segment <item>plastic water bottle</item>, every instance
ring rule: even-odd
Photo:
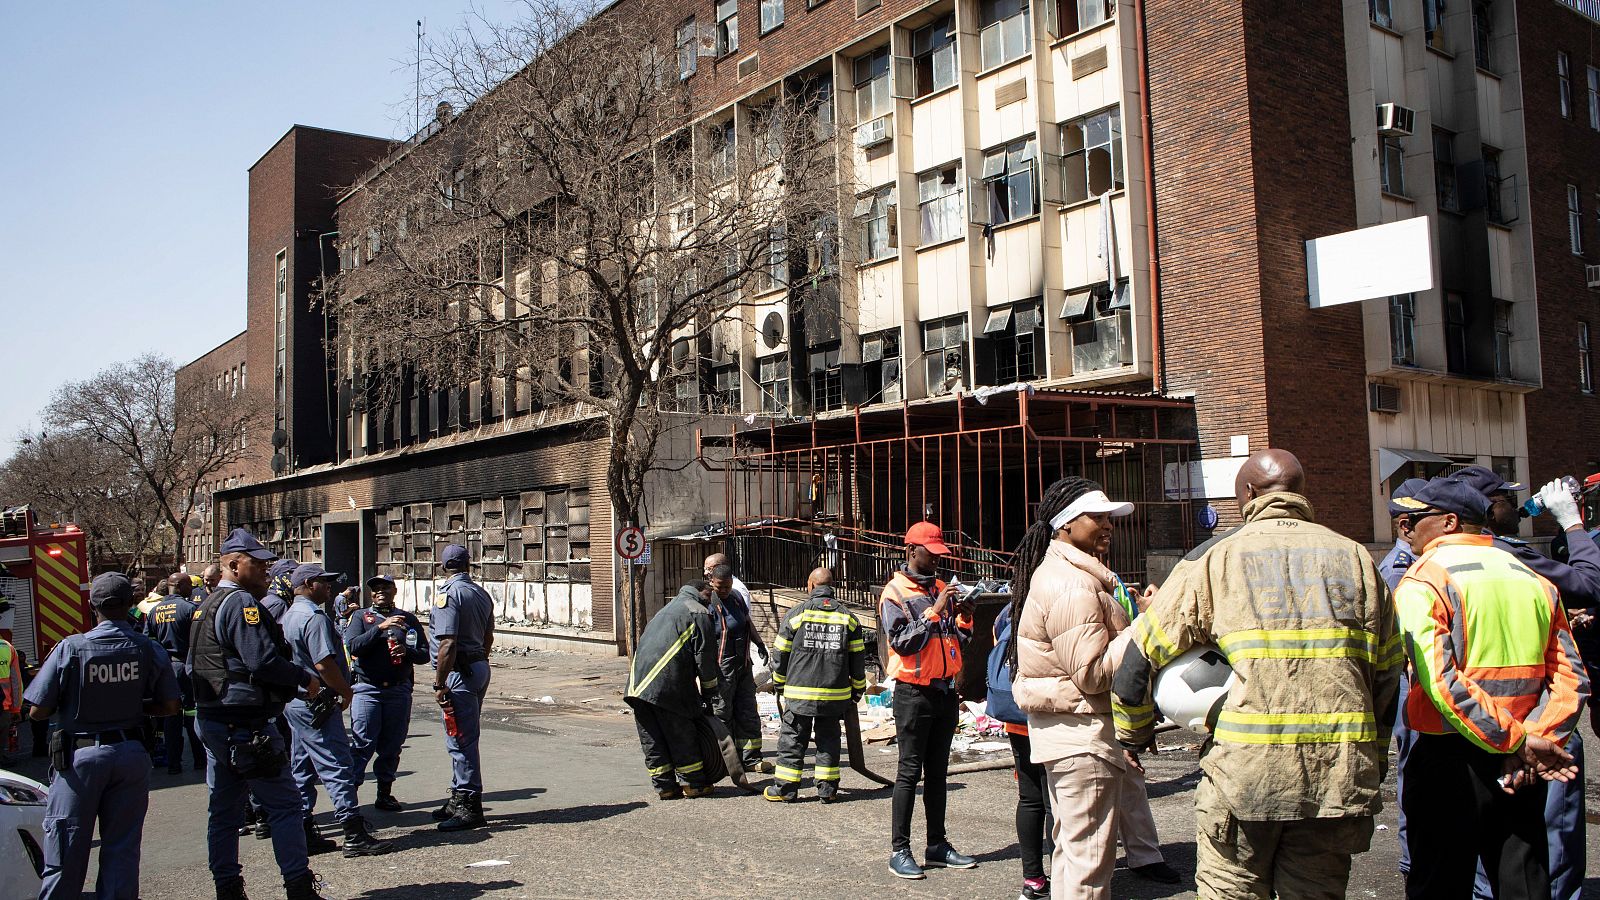
[[[1546,506],[1536,491],[1521,507],[1522,516],[1529,518],[1535,517],[1546,512]],[[1581,485],[1574,476],[1566,475],[1561,478],[1562,485],[1571,493],[1575,500],[1581,498]]]

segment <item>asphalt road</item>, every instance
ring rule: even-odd
[[[487,829],[452,835],[437,832],[429,815],[448,788],[449,766],[437,717],[420,692],[396,794],[408,807],[401,813],[367,812],[369,820],[396,849],[388,855],[350,861],[335,853],[312,859],[330,897],[432,900],[593,897],[855,898],[864,896],[1014,898],[1021,883],[1013,823],[1015,787],[1008,769],[952,776],[948,827],[955,846],[981,860],[975,871],[932,870],[923,882],[902,881],[888,874],[889,792],[846,770],[842,803],[771,804],[723,783],[711,799],[658,802],[650,789],[631,718],[624,713],[619,694],[626,670],[619,661],[545,652],[495,659],[484,748]],[[205,843],[205,789],[201,773],[168,774],[155,773],[144,839],[142,893],[145,898],[210,898]],[[1118,898],[1193,897],[1193,789],[1199,772],[1190,734],[1168,734],[1167,750],[1145,758],[1153,807],[1167,860],[1187,877],[1184,886],[1152,885],[1119,868],[1112,892]],[[1391,780],[1389,800],[1371,851],[1356,858],[1349,896],[1383,898],[1404,896],[1396,864]],[[254,898],[283,896],[268,842],[241,838],[247,884]],[[870,747],[873,769],[889,775],[895,754]],[[334,831],[325,795],[318,808],[325,833]],[[1584,896],[1600,897],[1600,879],[1591,879]],[[913,841],[920,852],[922,837],[919,810]],[[1590,773],[1600,772],[1600,757],[1590,752]],[[1590,829],[1589,846],[1593,855],[1600,829]]]

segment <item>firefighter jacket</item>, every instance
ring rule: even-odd
[[[932,610],[933,602],[946,586],[944,581],[934,578],[919,583],[902,568],[889,580],[880,597],[879,614],[880,629],[886,636],[891,651],[887,664],[887,675],[898,683],[952,687],[962,668],[962,647],[971,637],[973,624],[970,615],[935,614]]]
[[[1386,751],[1404,659],[1391,596],[1366,548],[1312,521],[1311,502],[1295,493],[1275,492],[1257,497],[1243,508],[1245,524],[1196,548],[1175,568],[1150,605],[1111,646],[1120,663],[1113,681],[1113,713],[1119,740],[1130,746],[1145,746],[1153,736],[1152,674],[1192,646],[1213,644],[1223,652],[1237,675],[1200,759],[1208,787],[1237,819],[1259,821],[1374,815],[1381,807],[1380,786],[1387,763]]]
[[[710,612],[696,591],[687,585],[680,589],[678,595],[650,620],[636,646],[625,699],[647,702],[683,716],[697,718],[703,714],[705,699],[714,695],[719,683],[717,649]]]
[[[789,611],[782,621],[771,659],[774,682],[781,687],[787,707],[797,714],[809,716],[843,716],[849,713],[854,702],[866,689],[865,666],[866,649],[859,620],[835,599],[831,587],[821,586],[813,589],[809,598]]]
[[[1571,734],[1590,689],[1556,587],[1496,545],[1491,535],[1453,534],[1435,539],[1408,572],[1395,593],[1408,654],[1415,668],[1405,710],[1407,726],[1420,733],[1443,734],[1458,732],[1483,750],[1496,753],[1514,753],[1528,732],[1560,744]]]

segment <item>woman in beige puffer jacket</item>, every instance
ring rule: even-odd
[[[1116,577],[1098,558],[1108,551],[1114,518],[1131,514],[1134,505],[1110,501],[1097,483],[1074,477],[1056,482],[1041,501],[1038,518],[1017,550],[1013,605],[1016,671],[1012,686],[1017,705],[1028,714],[1032,761],[1048,768],[1054,821],[1051,898],[1108,898],[1118,830],[1122,830],[1130,867],[1140,874],[1166,881],[1172,870],[1162,861],[1138,763],[1116,740],[1111,717],[1111,682],[1119,660],[1110,652],[1114,637],[1127,628],[1138,611]]]

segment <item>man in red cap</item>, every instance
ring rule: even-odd
[[[891,872],[902,878],[919,879],[925,876],[911,853],[910,832],[917,782],[922,780],[927,836],[925,867],[972,868],[976,861],[954,850],[945,834],[946,780],[951,744],[958,725],[959,709],[955,683],[962,669],[962,645],[971,639],[973,625],[971,605],[937,575],[938,559],[950,553],[938,525],[926,521],[913,524],[906,534],[907,564],[895,573],[881,595],[878,622],[890,648],[887,671],[895,683],[892,707],[896,723],[899,762],[892,803],[893,817]]]

